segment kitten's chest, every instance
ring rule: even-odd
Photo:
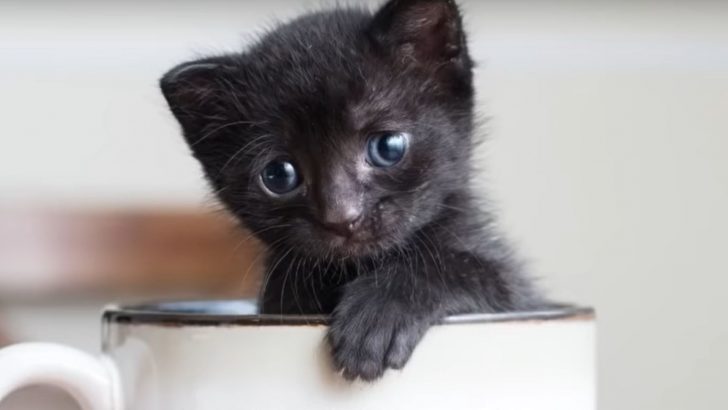
[[[262,284],[260,297],[262,312],[274,314],[330,314],[337,304],[346,285],[357,277],[371,273],[372,264],[363,262],[349,263],[340,261],[308,259],[304,258],[298,261],[285,261],[269,267]]]

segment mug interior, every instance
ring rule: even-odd
[[[323,315],[260,314],[255,299],[239,299],[237,300],[196,300],[156,302],[133,305],[110,305],[104,309],[104,321],[108,323],[126,323],[184,325],[230,326],[235,325],[328,325],[329,316]],[[486,323],[499,322],[566,320],[590,320],[594,318],[594,312],[592,308],[566,304],[558,304],[548,308],[539,310],[490,313],[475,313],[447,316],[440,324]]]

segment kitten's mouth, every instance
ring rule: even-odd
[[[374,254],[386,247],[386,240],[383,238],[377,238],[370,236],[353,235],[347,236],[331,235],[328,241],[330,246],[333,251],[343,256],[350,257],[360,257]]]
[[[337,235],[333,234],[330,241],[335,248],[345,248],[365,246],[370,246],[377,242],[376,240],[365,238],[360,237],[355,235],[345,236]]]
[[[393,231],[391,231],[378,220],[378,213],[374,213],[357,224],[356,228],[352,227],[336,229],[332,229],[332,227],[321,223],[318,220],[314,222],[318,227],[318,234],[320,239],[328,245],[329,252],[344,257],[363,257],[375,255],[391,247],[393,243],[397,243],[397,238]],[[380,212],[386,199],[382,199],[375,208],[376,212]]]

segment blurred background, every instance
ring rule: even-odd
[[[496,198],[503,224],[554,299],[597,306],[599,326],[599,403],[601,409],[728,409],[725,385],[728,378],[728,299],[724,297],[728,271],[728,2],[653,2],[641,1],[545,2],[461,0],[477,70],[480,111],[490,118],[486,130],[491,140],[478,151],[478,189]],[[320,5],[321,1],[113,2],[30,2],[6,0],[0,2],[0,343],[36,340],[63,342],[94,353],[99,349],[99,310],[109,301],[185,297],[241,297],[255,295],[258,245],[237,232],[212,199],[157,88],[157,78],[171,66],[195,56],[241,48],[260,28]],[[0,404],[0,410],[77,408],[63,393],[30,387]]]

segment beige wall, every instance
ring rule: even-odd
[[[630,5],[521,8],[513,6],[490,15],[487,5],[479,4],[476,53],[486,61],[481,71],[481,96],[492,119],[492,139],[484,165],[490,171],[482,186],[491,180],[500,200],[506,225],[533,261],[532,265],[555,296],[597,305],[599,318],[600,404],[603,409],[728,409],[723,387],[728,379],[728,326],[724,317],[728,304],[723,294],[726,285],[728,240],[728,74],[728,8],[686,2],[681,7]],[[508,48],[500,54],[488,53],[489,48]]]
[[[724,316],[728,303],[722,294],[727,282],[726,244],[728,193],[728,3],[573,2],[494,3],[471,1],[464,3],[474,54],[479,62],[478,87],[484,113],[488,115],[490,140],[479,154],[479,165],[485,170],[477,185],[491,191],[498,201],[505,228],[529,257],[544,286],[560,299],[596,305],[599,313],[600,404],[602,409],[728,409],[723,388],[728,377],[728,328]],[[3,204],[31,202],[111,204],[204,203],[206,196],[196,163],[189,159],[154,84],[165,69],[196,52],[235,48],[253,27],[304,8],[299,2],[239,2],[210,4],[136,3],[111,7],[77,3],[61,6],[7,1],[0,5],[0,108],[0,200]],[[11,306],[9,311],[28,335],[74,341],[67,327],[52,328],[32,318],[45,312]]]

